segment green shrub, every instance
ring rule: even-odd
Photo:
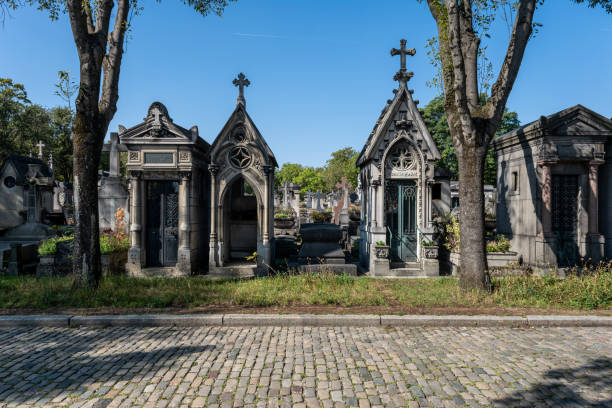
[[[386,242],[384,241],[378,241],[374,244],[377,246],[387,246]]]
[[[51,255],[55,255],[57,252],[57,243],[72,240],[74,236],[65,236],[63,237],[58,237],[50,238],[41,242],[40,247],[39,245],[38,251],[39,255],[47,256]]]
[[[451,215],[445,227],[446,233],[445,246],[448,250],[453,251],[460,251],[460,229],[459,222],[455,216]]]
[[[312,211],[310,215],[311,219],[315,222],[321,222],[321,223],[330,221],[332,217],[332,213],[327,211]]]
[[[100,252],[104,255],[122,251],[128,250],[130,245],[129,242],[129,238],[126,236],[120,236],[120,237],[109,235],[101,235],[100,238]]]
[[[276,219],[292,219],[294,218],[294,214],[292,210],[290,209],[280,209],[275,212],[274,217]]]
[[[504,235],[498,234],[495,241],[491,241],[487,243],[486,248],[487,252],[500,252],[505,253],[509,252],[511,245],[510,243]]]

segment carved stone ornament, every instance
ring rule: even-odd
[[[401,143],[393,148],[386,160],[386,167],[391,178],[414,177],[418,176],[417,160],[418,160],[415,153],[411,147],[404,143]]]
[[[242,169],[246,168],[250,165],[252,161],[252,157],[248,149],[242,146],[236,146],[230,151],[229,156],[229,160],[232,165],[237,168]]]
[[[388,259],[389,257],[389,246],[376,246],[375,248],[376,254],[376,258],[379,259]]]
[[[129,161],[132,162],[137,162],[139,159],[139,152],[137,151],[130,151],[129,154]]]
[[[186,151],[180,151],[179,154],[179,162],[189,162],[190,160],[190,152]]]
[[[438,246],[423,246],[423,254],[426,259],[436,259],[438,258],[439,248]]]

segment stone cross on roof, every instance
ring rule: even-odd
[[[241,103],[246,106],[246,102],[244,96],[244,89],[245,85],[246,87],[250,86],[250,82],[242,72],[240,73],[239,73],[237,78],[233,80],[234,87],[235,86],[239,88],[239,95],[237,101],[237,103]]]
[[[38,156],[41,160],[43,157],[43,149],[45,146],[45,144],[41,141],[39,139],[39,143],[35,145],[39,148]]]
[[[395,74],[394,79],[400,82],[400,84],[404,84],[415,74],[406,71],[406,55],[414,56],[416,52],[415,48],[407,49],[406,46],[407,41],[404,39],[400,39],[400,49],[395,48],[391,49],[391,56],[395,56],[400,55],[400,70]]]

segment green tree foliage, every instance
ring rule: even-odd
[[[349,146],[332,153],[331,158],[327,160],[323,173],[324,180],[328,189],[333,189],[343,176],[356,188],[359,170],[355,165],[359,155],[359,153]]]
[[[58,107],[47,109],[39,105],[31,103],[27,96],[27,92],[22,84],[16,83],[11,79],[0,78],[0,160],[2,160],[10,153],[38,156],[38,150],[36,146],[40,140],[45,144],[44,152],[44,160],[48,162],[50,153],[52,153],[56,178],[61,181],[70,181],[72,177],[72,147],[70,139],[70,130],[72,126],[72,113],[70,109],[63,107]]]
[[[445,113],[444,106],[444,95],[439,95],[433,99],[423,108],[420,111],[427,126],[439,150],[442,157],[436,164],[440,167],[445,168],[451,171],[453,180],[458,180],[458,167],[456,154]],[[501,125],[496,133],[496,137],[504,134],[520,126],[520,122],[517,113],[506,110],[503,115]],[[496,167],[493,147],[491,145],[488,150],[485,164],[484,183],[487,184],[496,185]],[[486,99],[486,95],[481,95],[482,100]]]
[[[300,184],[301,188],[300,190],[303,194],[309,190],[314,192],[319,191],[328,191],[336,188],[336,184],[344,177],[356,188],[359,170],[356,166],[356,161],[360,153],[349,147],[347,147],[331,153],[331,158],[326,161],[326,165],[321,168],[307,167],[294,163],[286,163],[282,165],[281,169],[276,172],[275,181],[277,191],[280,191],[280,187],[284,182]]]

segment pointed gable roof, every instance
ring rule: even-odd
[[[398,120],[398,114],[403,107],[406,112],[406,116],[405,120],[416,132],[417,141],[421,140],[421,146],[427,158],[431,160],[437,160],[441,158],[440,153],[412,97],[412,91],[405,86],[405,82],[400,82],[399,90],[394,90],[395,94],[393,99],[387,102],[365,144],[357,161],[357,166],[361,167],[371,160],[379,158],[391,141],[389,134],[389,130],[395,130]]]
[[[216,162],[218,153],[228,145],[234,143],[229,137],[236,128],[243,126],[251,143],[255,143],[265,157],[267,162],[274,167],[278,167],[278,164],[272,151],[258,129],[246,110],[245,104],[239,100],[235,109],[214,141],[211,146],[211,162]]]

